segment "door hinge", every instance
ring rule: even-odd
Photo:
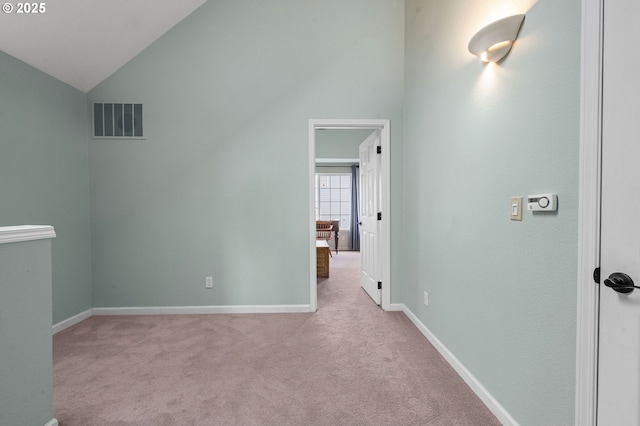
[[[378,281],[378,289],[382,289],[382,282],[380,281]]]
[[[596,283],[600,284],[600,267],[596,267],[593,273],[593,278]]]
[[[377,215],[377,220],[380,220],[378,221],[382,220],[382,212],[378,212]]]
[[[381,154],[382,152],[381,146],[377,146],[376,148],[377,150],[377,154]]]

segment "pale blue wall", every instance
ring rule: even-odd
[[[521,425],[573,425],[576,315],[576,284],[578,195],[580,0],[539,0],[528,10],[515,9],[527,2],[449,0],[441,1],[408,0],[406,4],[406,66],[404,148],[405,237],[403,247],[405,275],[402,300]],[[523,11],[528,14],[512,53],[499,66],[484,65],[467,51],[467,42],[477,30],[496,19]],[[509,197],[555,191],[559,197],[558,213],[534,215],[524,211],[522,222],[509,221]],[[422,305],[424,290],[429,291],[430,307]]]
[[[58,236],[53,242],[52,252],[53,272],[53,324],[90,308],[92,303],[90,245],[88,171],[88,115],[86,95],[4,53],[0,52],[0,147],[0,226],[31,224],[54,226]]]
[[[52,407],[53,392],[51,318],[52,309],[51,296],[51,241],[46,240],[0,244],[0,425],[27,425],[42,426],[53,418]]]
[[[401,121],[403,77],[404,1],[398,0],[267,1],[209,1],[88,94],[92,101],[135,101],[144,103],[146,141],[90,141],[91,204],[94,301],[96,307],[115,306],[309,304],[308,205],[308,120],[312,118],[387,118],[391,120],[394,201],[399,207],[401,199]],[[394,215],[394,248],[400,249],[401,209]],[[214,276],[214,290],[204,290],[204,276]],[[394,276],[399,283],[399,267],[394,267]]]
[[[357,159],[359,156],[359,145],[373,132],[370,130],[326,130],[316,130],[316,158],[340,158]]]

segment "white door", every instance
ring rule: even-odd
[[[380,132],[376,131],[359,146],[359,156],[360,162],[359,175],[360,179],[359,188],[360,236],[361,270],[361,286],[379,306],[381,302],[381,291],[378,287],[379,267],[379,245],[380,223],[378,216],[380,210],[380,156],[377,152],[377,148],[380,144]]]
[[[606,285],[628,285],[623,276],[610,276],[615,273],[625,273],[640,286],[640,54],[637,50],[640,40],[640,26],[637,22],[640,11],[640,2],[636,0],[604,0],[603,117],[603,137],[601,265],[599,354],[598,381],[598,425],[640,425],[640,288],[628,293],[618,293]]]

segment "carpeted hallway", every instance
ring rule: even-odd
[[[384,312],[371,301],[358,284],[359,253],[343,252],[331,257],[331,277],[318,282],[318,311],[313,314],[260,314],[92,317],[54,336],[54,414],[61,426],[118,425],[487,425],[499,425],[496,419],[401,312]]]

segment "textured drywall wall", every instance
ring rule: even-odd
[[[309,304],[308,120],[323,118],[389,118],[392,131],[392,174],[395,206],[401,201],[401,121],[403,74],[404,2],[399,0],[310,1],[222,1],[208,2],[88,94],[92,101],[135,101],[144,103],[146,141],[92,140],[90,144],[92,243],[94,306],[254,305]],[[391,224],[399,232],[391,243],[398,249],[402,214],[399,208]],[[213,276],[214,289],[204,289],[204,276]],[[401,268],[392,266],[396,279]]]
[[[405,220],[403,301],[521,425],[563,425],[574,424],[575,333],[578,193],[580,0],[498,1],[473,2],[464,0],[440,1],[409,0],[406,4],[406,43],[404,155],[404,204]],[[467,43],[476,31],[495,19],[522,12],[527,15],[511,54],[501,64],[484,65],[467,51]],[[521,222],[509,221],[509,197],[548,192],[558,193],[559,205],[557,213],[535,214],[525,211]],[[429,292],[429,307],[422,303],[424,290]]]
[[[32,224],[54,226],[57,236],[52,245],[53,283],[53,324],[91,308],[91,279],[88,165],[88,122],[87,95],[5,54],[0,52],[0,144],[0,221],[1,226]]]

